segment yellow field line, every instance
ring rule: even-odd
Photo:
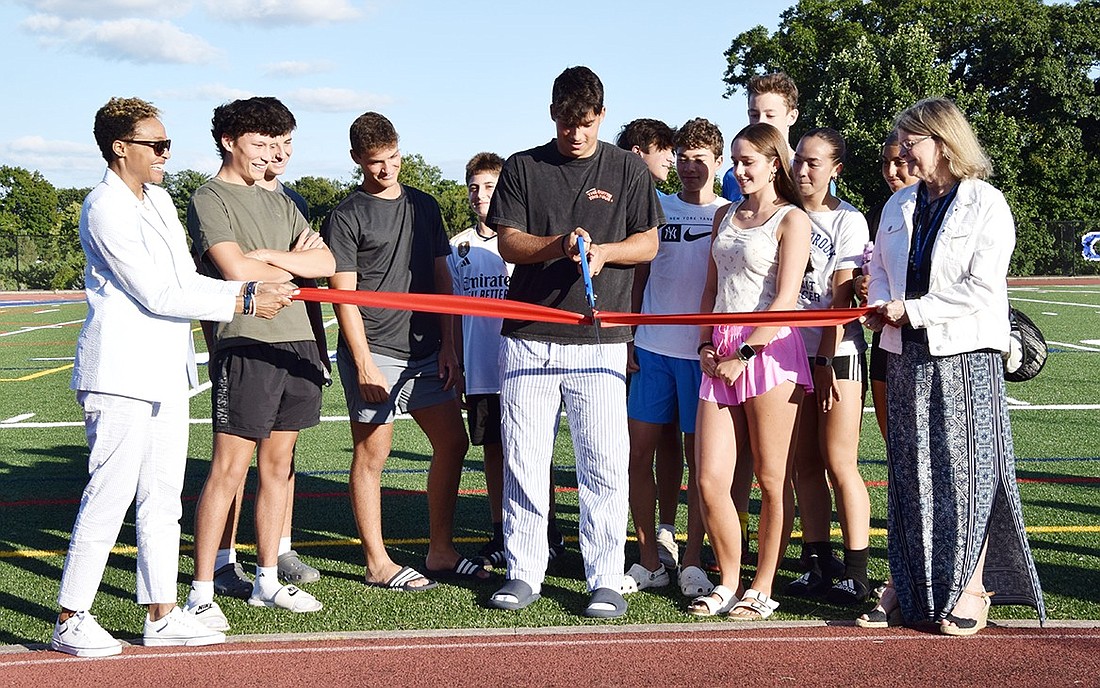
[[[41,371],[17,378],[0,378],[0,382],[9,382],[26,381],[34,379],[73,368],[74,364],[70,363],[60,367]]]
[[[1026,532],[1036,534],[1065,533],[1100,533],[1100,525],[1095,526],[1032,526],[1026,528]],[[10,551],[0,551],[0,559],[8,559],[21,558],[28,559],[57,557],[66,555],[66,550],[40,550],[21,549]],[[302,549],[318,547],[340,547],[361,546],[361,541],[357,538],[299,541],[293,542],[295,549]],[[408,546],[429,545],[428,538],[393,538],[384,540],[387,546],[399,545]],[[117,555],[136,555],[137,547],[130,545],[119,545],[112,548],[111,553]],[[457,543],[479,543],[484,541],[484,537],[458,537],[453,540]],[[255,544],[238,544],[237,549],[242,552],[255,553]],[[886,537],[886,529],[872,528],[869,534],[875,537]],[[180,552],[188,552],[193,550],[193,545],[181,543]],[[838,529],[832,529],[831,536],[840,536],[842,532]],[[794,531],[791,538],[796,539],[801,538],[801,532]],[[684,534],[677,534],[677,540],[685,541]],[[577,538],[566,538],[567,541],[575,542]],[[636,538],[628,537],[631,542]]]

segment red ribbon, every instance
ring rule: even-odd
[[[450,295],[401,293],[309,288],[300,288],[295,300],[321,302],[445,314],[503,318],[575,325],[589,325],[594,322],[592,317],[545,306],[503,299]],[[860,308],[732,313],[648,314],[596,311],[595,318],[603,327],[631,325],[729,325],[806,327],[842,325],[871,312],[873,308]]]

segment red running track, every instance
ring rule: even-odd
[[[1094,624],[1057,624],[1041,630],[1031,622],[1003,622],[971,638],[950,638],[915,629],[862,630],[850,625],[825,626],[818,623],[770,623],[726,621],[712,624],[473,631],[313,636],[235,638],[227,645],[192,649],[127,647],[119,657],[83,660],[47,651],[0,651],[0,685],[143,686],[363,686],[694,686],[951,686],[1095,686],[1100,684],[1100,629]]]

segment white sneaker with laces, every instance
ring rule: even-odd
[[[667,569],[661,564],[656,571],[649,571],[639,563],[634,563],[624,576],[620,594],[631,594],[644,589],[666,587],[670,581]]]
[[[193,615],[185,612],[177,606],[168,614],[155,622],[146,617],[144,625],[143,644],[148,647],[158,646],[200,646],[224,643],[226,638],[224,633],[210,629],[201,621]]]
[[[184,607],[184,611],[193,616],[204,625],[211,630],[224,632],[230,630],[230,626],[226,617],[217,602],[200,603],[194,604],[189,600]]]
[[[64,622],[56,621],[50,643],[51,649],[79,657],[106,657],[120,654],[122,650],[121,643],[101,627],[90,612],[80,610]]]
[[[675,539],[675,530],[664,526],[659,526],[656,535],[656,540],[658,551],[659,560],[667,569],[674,570],[678,567],[678,545]]]

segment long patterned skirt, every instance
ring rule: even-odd
[[[887,446],[889,472],[888,499],[888,558],[896,592],[905,622],[938,621],[951,612],[975,571],[984,546],[988,544],[983,575],[985,589],[994,593],[993,604],[1019,604],[1035,607],[1042,623],[1046,616],[1039,580],[1026,536],[1018,487],[1001,357],[993,353],[970,353],[934,358],[926,346],[905,341],[902,355],[888,355],[887,376],[888,413]]]

